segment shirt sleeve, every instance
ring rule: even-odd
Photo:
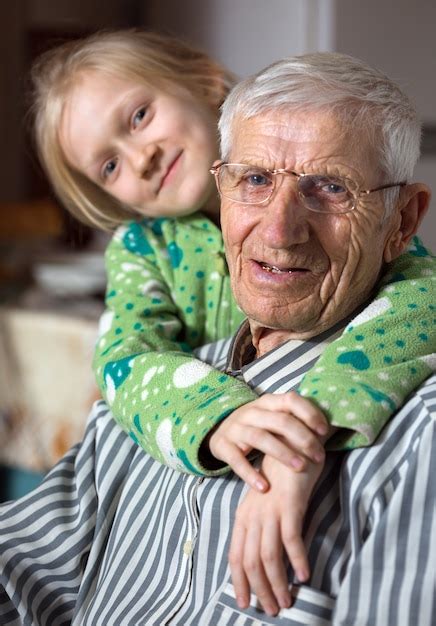
[[[211,292],[205,288],[206,272],[202,271],[201,254],[195,257],[195,272],[185,272],[183,282],[178,274],[184,270],[180,263],[182,256],[184,266],[191,268],[190,254],[194,253],[192,243],[182,251],[175,241],[162,236],[161,227],[155,223],[155,232],[136,223],[120,229],[108,247],[106,261],[108,277],[107,308],[100,325],[100,336],[95,353],[94,368],[98,385],[117,422],[140,446],[158,461],[180,471],[198,474],[217,474],[229,469],[209,470],[204,467],[199,456],[200,445],[209,431],[233,410],[258,397],[244,382],[216,370],[193,356],[192,348],[210,338],[205,332],[207,312],[223,294],[222,281],[228,281],[228,276],[216,275]],[[232,302],[224,312],[230,319],[236,307]],[[238,324],[242,317],[240,313],[234,317]],[[203,306],[205,290],[208,301]]]
[[[436,369],[435,292],[436,260],[416,237],[408,251],[394,262],[385,277],[375,300],[348,325],[341,336],[326,348],[314,367],[303,378],[300,388],[300,394],[314,401],[324,412],[331,424],[341,429],[328,441],[327,448],[332,450],[351,449],[372,444],[386,423],[404,402],[410,393],[415,389]]]

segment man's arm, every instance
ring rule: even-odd
[[[368,501],[372,484],[362,491],[352,478],[345,488],[350,490],[348,505],[351,518],[351,535],[352,551],[347,570],[338,593],[333,623],[337,626],[402,626],[406,624],[428,626],[434,625],[436,538],[436,518],[435,514],[436,492],[436,427],[436,377],[433,382],[420,390],[422,401],[398,414],[389,428],[394,431],[396,425],[395,448],[389,448],[390,438],[382,438],[381,458],[385,462],[375,471],[386,475],[386,479],[373,495],[372,501]],[[399,429],[405,429],[403,435],[398,436]]]

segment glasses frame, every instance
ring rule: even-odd
[[[240,204],[245,204],[253,206],[268,203],[273,196],[277,188],[275,177],[279,174],[288,175],[295,177],[299,180],[304,177],[309,176],[320,176],[320,174],[313,173],[309,174],[296,172],[285,168],[270,169],[253,166],[249,164],[241,163],[233,163],[222,161],[210,168],[210,172],[214,177],[218,192],[221,196]],[[229,197],[221,191],[219,180],[219,172],[222,167],[230,165],[256,168],[263,171],[272,176],[273,185],[269,194],[264,200],[257,202],[246,202]],[[351,179],[346,177],[338,177],[345,182],[350,182],[352,187],[354,186],[354,191],[349,185],[345,186],[353,198],[354,202],[352,207],[344,211],[334,211],[330,212],[324,211],[319,211],[310,207],[305,204],[303,205],[310,211],[323,214],[344,214],[354,210],[361,195],[368,195],[375,192],[399,186],[402,187],[408,184],[406,181],[385,184],[371,189],[359,189],[358,185]],[[304,199],[300,192],[299,194],[304,204]]]

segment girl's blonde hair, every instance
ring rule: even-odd
[[[177,87],[183,87],[201,99],[217,113],[234,80],[230,73],[204,53],[179,40],[166,36],[138,30],[121,30],[97,33],[82,39],[65,43],[41,55],[36,61],[32,69],[33,102],[32,107],[35,140],[40,161],[57,195],[65,207],[75,216],[86,223],[105,229],[113,229],[123,221],[132,218],[132,211],[107,193],[68,164],[60,145],[59,134],[63,110],[79,74],[85,71],[99,71],[150,86],[166,89],[169,93]]]

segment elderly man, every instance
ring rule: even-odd
[[[227,556],[235,511],[244,487],[234,475],[208,479],[179,474],[153,461],[118,428],[102,402],[94,407],[83,442],[63,458],[34,493],[0,509],[1,624],[57,624],[94,625],[165,624],[214,626],[236,624],[408,624],[431,625],[433,618],[435,536],[434,528],[436,379],[432,376],[400,409],[372,448],[328,455],[321,479],[311,497],[304,533],[312,574],[308,583],[293,585],[294,605],[274,616],[260,610],[254,596],[246,609],[239,609],[229,579]],[[397,185],[410,177],[418,155],[419,131],[400,91],[387,80],[383,88],[399,101],[381,125],[384,93],[368,90],[373,70],[342,55],[321,54],[284,60],[237,87],[225,105],[221,126],[224,162],[213,167],[222,197],[222,223],[234,293],[248,320],[233,339],[199,351],[200,358],[240,376],[259,391],[293,388],[331,338],[370,297],[383,268],[406,248],[428,206],[429,193],[424,184]]]

